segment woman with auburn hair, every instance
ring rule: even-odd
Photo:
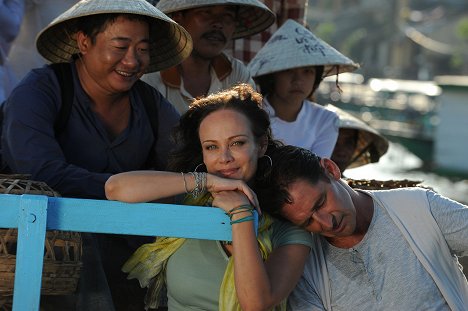
[[[261,213],[257,237],[253,222],[253,209],[259,209],[255,193],[256,180],[272,167],[268,154],[278,147],[278,143],[271,139],[269,117],[261,107],[262,97],[247,84],[241,84],[230,89],[195,100],[186,113],[182,116],[175,135],[177,147],[170,160],[170,167],[174,172],[150,171],[139,171],[123,173],[112,176],[105,185],[108,199],[130,202],[146,202],[185,194],[183,204],[211,206],[223,209],[230,218],[232,226],[232,242],[173,238],[157,238],[155,242],[140,247],[122,269],[129,274],[129,278],[138,278],[141,286],[149,288],[146,297],[147,307],[154,308],[158,306],[160,289],[166,282],[169,310],[201,309],[206,310],[285,310],[285,299],[297,283],[310,250],[311,237],[307,232],[286,222],[274,219],[265,213]]]

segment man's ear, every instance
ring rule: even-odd
[[[322,158],[321,161],[321,166],[324,168],[326,175],[333,179],[338,180],[341,178],[341,172],[337,164],[330,159],[326,158]]]
[[[91,39],[81,31],[80,31],[74,36],[76,36],[76,40],[78,48],[81,54],[86,54],[86,53],[92,44]]]

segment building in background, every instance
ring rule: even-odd
[[[307,21],[311,29],[326,41],[361,64],[361,72],[366,79],[370,77],[422,80],[432,80],[435,75],[468,75],[468,2],[464,0],[442,0],[438,1],[426,0],[309,0],[309,8],[307,14]]]

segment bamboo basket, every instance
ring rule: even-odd
[[[386,181],[371,179],[355,179],[345,178],[345,181],[353,188],[365,190],[386,190],[398,188],[409,187],[419,187],[428,188],[423,186],[421,181],[407,180],[408,179],[398,180],[384,180]]]
[[[41,294],[46,295],[66,295],[73,294],[76,290],[81,271],[82,263],[81,259],[82,253],[82,247],[81,234],[76,232],[54,231],[47,231],[46,234],[44,254],[44,262],[42,280]],[[11,310],[14,283],[16,259],[17,229],[0,229],[0,310]],[[60,195],[43,182],[29,180],[27,175],[0,175],[0,193],[5,194],[35,194],[57,197]]]

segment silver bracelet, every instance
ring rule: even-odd
[[[195,173],[193,172],[189,172],[186,174],[190,174],[193,177],[194,181],[194,188],[190,191],[188,191],[186,192],[194,197],[196,196],[198,185],[198,181]]]
[[[204,193],[206,191],[207,179],[207,173],[205,172],[190,172],[187,174],[191,174],[194,178],[195,184],[194,189],[190,192],[189,192],[193,197],[197,197]]]
[[[203,184],[202,173],[195,172],[196,184],[196,188],[194,190],[193,197],[198,197],[202,192]]]
[[[187,183],[185,178],[185,174],[182,172],[181,171],[182,178],[183,176],[183,181],[185,190],[185,194],[186,193],[188,194],[189,192],[187,188]]]

